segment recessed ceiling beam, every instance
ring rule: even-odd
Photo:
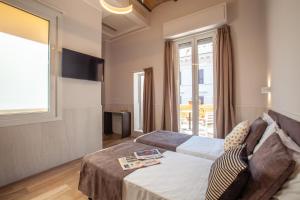
[[[138,2],[144,6],[147,10],[151,12],[153,9],[159,5],[168,1],[175,1],[175,2],[178,0],[137,0]]]

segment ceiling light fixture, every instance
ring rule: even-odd
[[[99,0],[101,5],[102,5],[103,8],[112,13],[117,14],[127,14],[131,12],[132,12],[133,8],[133,6],[131,3],[129,6],[125,7],[117,7],[113,6],[105,1],[106,0]]]

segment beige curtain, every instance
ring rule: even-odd
[[[144,84],[143,103],[143,131],[144,133],[148,133],[155,130],[155,125],[154,100],[154,91],[153,72],[153,68],[148,68],[144,70],[145,75],[144,76]]]
[[[175,46],[173,41],[165,41],[164,74],[163,96],[163,107],[162,126],[162,130],[167,130],[171,131],[178,132],[178,125],[177,104],[177,95],[175,77],[175,66],[174,62],[175,60],[174,56],[175,54],[174,50]]]
[[[216,82],[217,86],[217,94],[216,117],[216,122],[217,132],[215,136],[218,138],[223,138],[231,131],[234,126],[235,122],[233,86],[233,59],[232,44],[230,32],[230,28],[227,24],[217,30],[216,64],[216,72],[217,78]]]

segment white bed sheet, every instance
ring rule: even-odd
[[[179,146],[177,147],[176,152],[191,155],[202,158],[205,158],[211,160],[215,160],[219,157],[224,153],[224,140],[222,139],[209,138],[198,136],[194,136]]]
[[[200,158],[188,155],[168,151],[164,153],[164,158],[161,159],[161,164],[137,170],[125,177],[123,187],[123,200],[200,200],[205,199],[205,193],[207,188],[208,178],[211,166],[213,162],[210,160]]]

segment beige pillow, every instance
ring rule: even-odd
[[[245,139],[246,138],[249,131],[250,126],[248,121],[244,121],[235,126],[234,128],[226,137],[224,143],[224,150],[226,151],[237,146],[242,144]]]

